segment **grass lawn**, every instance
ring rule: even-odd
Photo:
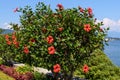
[[[0,80],[16,80],[12,78],[0,71]]]

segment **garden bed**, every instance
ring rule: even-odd
[[[89,61],[89,66],[90,64],[89,69],[90,67],[90,71],[87,75],[89,76],[87,76],[89,80],[93,80],[102,79],[106,80],[104,79],[113,80],[119,80],[120,78],[120,68],[118,67],[117,67],[111,63],[110,59],[101,51],[100,50],[96,50],[91,56],[90,58],[91,58]],[[48,76],[48,78],[51,77],[52,79],[53,74],[52,76],[51,72],[46,69],[38,67],[34,67],[34,70],[39,72],[35,72],[33,73],[35,78],[34,80],[39,80],[39,79],[41,80],[45,80]],[[77,78],[76,80],[86,80],[84,79],[85,77],[83,73],[82,73],[81,69],[77,69],[74,74],[74,76],[80,76],[75,78]],[[15,67],[26,66],[23,64],[14,64]],[[26,68],[22,69],[23,68],[19,69],[21,72],[25,69],[27,70],[29,71],[31,70],[28,70],[29,68]],[[45,74],[48,73],[46,78]],[[2,78],[1,76],[0,74],[0,78]],[[10,78],[10,80],[12,79],[14,78]],[[99,76],[101,75],[102,77]],[[105,76],[107,75],[108,77]],[[5,80],[7,79],[2,79]],[[74,80],[76,79],[72,79]],[[105,66],[107,67],[104,67]]]
[[[9,67],[4,65],[0,65],[0,70],[4,73],[12,77],[17,80],[32,80],[33,78],[33,74],[30,72],[21,73],[17,71],[14,67]]]

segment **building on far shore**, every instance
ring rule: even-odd
[[[105,40],[106,42],[114,40],[120,40],[120,38],[116,38],[110,37],[106,37]]]

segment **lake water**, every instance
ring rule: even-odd
[[[105,53],[111,60],[115,65],[120,66],[120,40],[112,40],[108,42],[109,46],[106,46],[105,44],[105,50],[104,51]]]

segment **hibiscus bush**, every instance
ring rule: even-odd
[[[14,12],[20,12],[22,13],[20,17],[20,25],[16,25],[12,24],[13,28],[16,32],[19,43],[19,46],[16,45],[17,49],[16,59],[15,60],[26,63],[36,66],[41,66],[48,69],[52,71],[54,75],[54,77],[58,75],[57,74],[61,72],[65,80],[71,80],[73,76],[74,71],[79,67],[83,68],[83,72],[87,74],[89,70],[89,65],[87,65],[87,61],[85,65],[81,65],[81,63],[85,60],[88,60],[91,54],[94,50],[99,49],[103,50],[104,44],[104,38],[106,34],[107,29],[103,29],[100,27],[104,24],[102,22],[98,23],[96,23],[96,18],[94,18],[93,12],[91,8],[87,8],[83,9],[82,7],[67,9],[66,9],[60,4],[57,5],[57,9],[53,10],[48,6],[47,6],[43,3],[38,3],[34,11],[30,6],[26,6],[25,8],[16,8]]]
[[[15,42],[14,38],[15,40],[13,33],[12,35],[10,34],[1,34],[0,37],[0,56],[2,59],[4,63],[5,64],[9,66],[12,66],[12,62],[10,61],[13,61],[12,58],[13,60],[15,55],[14,52],[15,49],[14,46],[18,47],[17,46],[16,44],[15,46]]]

